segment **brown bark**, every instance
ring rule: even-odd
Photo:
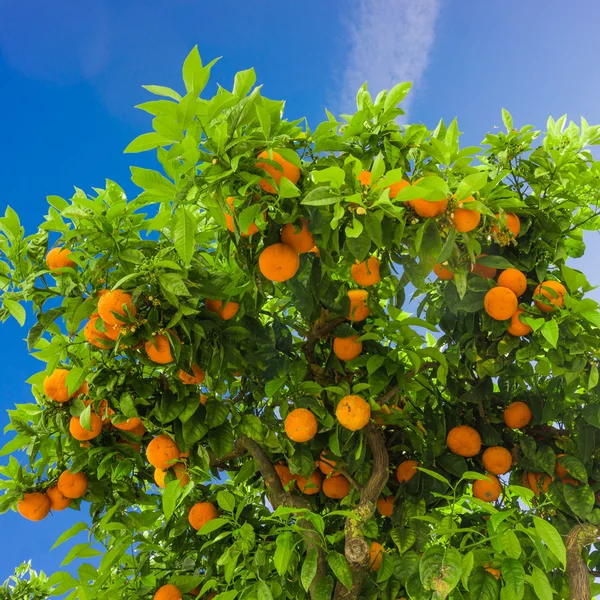
[[[586,562],[582,556],[583,549],[596,541],[600,533],[600,528],[590,524],[577,524],[566,537],[567,563],[566,571],[568,576],[570,595],[571,600],[591,600],[590,577]]]
[[[307,379],[319,379],[319,375],[322,370],[316,359],[315,348],[318,341],[324,338],[339,325],[346,321],[346,317],[338,317],[332,320],[321,323],[317,322],[311,329],[303,346],[303,351],[306,357],[309,367],[307,375]],[[324,385],[329,384],[325,380]]]

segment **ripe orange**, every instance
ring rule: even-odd
[[[56,511],[61,511],[66,509],[71,503],[71,499],[64,496],[55,484],[46,490],[46,495],[50,501],[50,506],[51,510]]]
[[[451,452],[460,456],[467,457],[472,457],[477,455],[481,449],[482,442],[479,433],[473,428],[467,425],[461,425],[451,429],[448,434],[446,442]]]
[[[358,260],[351,268],[351,275],[356,284],[365,287],[377,284],[381,281],[380,272],[380,260],[374,256],[371,256],[365,261],[359,263]]]
[[[229,320],[233,318],[237,313],[240,305],[237,303],[229,300],[223,309],[223,301],[219,300],[206,299],[205,306],[206,304],[206,309],[217,314],[224,320]]]
[[[474,210],[470,210],[464,207],[464,205],[474,201],[474,197],[470,197],[458,203],[458,207],[455,208],[451,216],[455,229],[460,232],[469,232],[475,229],[479,225],[481,218],[481,214]]]
[[[296,481],[297,476],[292,474],[288,466],[281,463],[279,463],[273,466],[278,475],[282,485],[285,489],[291,483]]]
[[[281,242],[289,246],[299,254],[310,252],[315,245],[315,242],[312,234],[308,228],[309,223],[303,216],[301,220],[302,224],[301,229],[298,231],[293,223],[287,223],[283,228],[281,234]]]
[[[514,238],[518,237],[520,230],[520,219],[516,214],[512,213],[506,213],[506,223],[505,227],[511,232]],[[498,236],[500,233],[500,228],[496,224],[492,229],[492,235]],[[500,214],[496,214],[496,219],[501,220]]]
[[[342,426],[352,431],[360,430],[368,424],[371,414],[371,409],[369,404],[362,398],[356,395],[349,395],[342,398],[336,409],[336,417]]]
[[[310,410],[303,408],[298,408],[291,411],[287,416],[284,423],[285,434],[293,441],[298,442],[305,442],[310,440],[316,435],[318,428],[318,423],[316,418]]]
[[[420,464],[417,460],[406,460],[399,464],[396,470],[396,478],[399,483],[403,483],[407,482],[418,473],[417,468]]]
[[[180,462],[173,464],[173,472],[178,480],[180,481],[180,486],[183,488],[189,483],[190,479],[185,463]],[[164,489],[166,485],[165,482],[165,478],[168,470],[162,469],[155,469],[154,474],[154,479],[157,486]]]
[[[201,393],[200,396],[200,405],[201,403],[204,407],[205,406],[208,398],[206,395]]]
[[[402,412],[402,408],[397,405],[393,405],[389,406],[385,403],[379,410],[375,411],[375,421],[377,425],[382,426],[386,424],[386,417],[393,414],[395,412]]]
[[[552,478],[548,474],[539,472],[528,472],[527,475],[527,482],[530,489],[534,491],[535,495],[539,495],[542,493],[546,493],[551,482],[552,482]]]
[[[95,413],[91,411],[90,418],[91,430],[84,428],[81,424],[80,418],[73,416],[70,420],[69,430],[73,438],[79,441],[87,441],[98,437],[102,431],[102,419]]]
[[[165,434],[163,434],[154,438],[148,445],[146,452],[146,454],[148,461],[153,467],[161,469],[167,469],[173,463],[179,459],[181,454],[180,449],[172,438]]]
[[[418,215],[425,218],[437,217],[445,212],[447,207],[448,201],[445,199],[438,201],[430,201],[420,198],[417,199],[411,200],[410,199],[409,204]]]
[[[361,354],[363,345],[361,341],[359,341],[359,334],[344,338],[338,337],[334,338],[333,347],[334,354],[341,360],[348,361],[352,360]]]
[[[167,584],[158,589],[154,596],[154,600],[182,600],[183,597],[181,592],[176,586],[171,584]]]
[[[497,475],[505,474],[509,471],[512,465],[512,456],[509,450],[500,446],[494,446],[486,449],[482,456],[482,461],[485,468],[488,472]]]
[[[497,271],[495,267],[489,267],[478,262],[477,263],[478,259],[488,256],[486,254],[482,254],[477,256],[475,260],[475,265],[469,264],[469,271],[486,279],[495,279]]]
[[[226,212],[224,214],[227,229],[232,232],[236,231],[235,230],[233,214],[235,213],[234,200],[236,199],[233,197],[227,197],[226,201],[231,211],[231,215]],[[253,221],[248,228],[246,232],[242,231],[241,234],[243,237],[251,236],[258,232],[259,230],[256,224]],[[265,221],[266,219],[266,212],[265,214]]]
[[[515,314],[518,308],[518,300],[514,292],[507,288],[498,286],[489,290],[484,297],[484,308],[487,314],[495,320],[502,321],[509,319]]]
[[[367,304],[367,301],[369,293],[365,290],[349,290],[347,294],[350,301],[350,307],[348,319],[357,322],[364,320],[370,315],[370,310]]]
[[[318,463],[319,468],[324,475],[328,475],[337,476],[341,474],[334,470],[337,463],[332,457],[331,451],[325,448],[320,455],[320,459]]]
[[[433,271],[439,279],[446,280],[454,280],[454,275],[453,271],[438,263],[438,264],[434,265]]]
[[[524,323],[520,319],[520,315],[524,313],[527,314],[525,310],[521,308],[517,308],[517,310],[511,318],[511,323],[508,329],[508,333],[514,336],[522,336],[527,335],[531,333],[532,329],[528,324]]]
[[[205,374],[204,370],[200,368],[197,364],[192,364],[192,375],[185,371],[180,369],[178,373],[178,377],[183,384],[190,385],[198,385],[202,383],[205,378]]]
[[[46,395],[51,399],[60,403],[64,403],[77,396],[87,393],[87,384],[86,382],[77,390],[73,394],[69,395],[66,381],[69,371],[65,369],[58,368],[53,371],[51,375],[45,377],[43,384],[43,388]]]
[[[188,516],[188,520],[191,526],[196,530],[200,530],[204,525],[218,516],[216,507],[211,502],[198,502],[191,507]]]
[[[72,253],[70,249],[62,247],[56,247],[49,251],[46,257],[46,262],[49,270],[54,272],[56,274],[61,274],[62,272],[61,267],[65,267],[76,268],[76,263],[67,257]]]
[[[350,482],[342,475],[338,476],[326,478],[323,483],[322,487],[324,495],[333,499],[341,499],[347,496],[350,491]]]
[[[501,576],[501,569],[497,569],[493,568],[492,567],[491,563],[487,563],[484,567],[486,571],[494,576],[496,580],[499,580]]]
[[[267,151],[263,151],[258,155],[258,159],[262,158],[273,161],[282,166],[282,171],[268,163],[259,161],[256,163],[256,167],[263,170],[273,178],[279,186],[282,177],[286,177],[291,183],[296,184],[300,177],[300,169],[285,159],[276,151],[272,151],[272,158],[270,158]],[[267,180],[261,179],[259,184],[262,189],[271,194],[275,194],[276,190]]]
[[[562,479],[568,476],[568,472],[566,468],[557,461],[562,457],[566,456],[566,453],[556,454],[556,459],[557,459],[555,467],[555,472],[557,476],[561,479]]]
[[[122,431],[128,431],[137,435],[142,435],[146,430],[140,418],[134,417],[132,418],[128,418],[127,420],[117,424],[114,424],[114,427]],[[143,428],[142,433],[136,433],[136,430],[142,429]]]
[[[404,179],[400,181],[393,184],[389,186],[389,198],[395,198],[401,190],[405,188],[410,186],[410,182]]]
[[[300,262],[298,253],[294,249],[287,245],[282,243],[275,243],[265,248],[260,254],[258,263],[260,271],[267,280],[278,282],[284,282],[294,277],[298,270]]]
[[[487,476],[488,480],[476,480],[473,484],[473,496],[479,499],[490,502],[497,500],[501,493],[502,489],[500,482],[496,476],[488,473]]]
[[[528,425],[532,418],[532,412],[526,403],[519,401],[511,403],[504,411],[504,415],[503,416],[505,424],[510,428],[515,429],[521,429]]]
[[[32,521],[41,521],[49,514],[51,506],[50,499],[45,494],[38,492],[32,492],[28,493],[25,493],[22,499],[17,502],[17,511],[25,518]]]
[[[377,510],[381,515],[385,517],[389,517],[393,514],[394,504],[395,499],[394,496],[390,496],[386,497],[380,496],[377,501]]]
[[[153,340],[145,342],[145,349],[148,356],[152,361],[158,364],[168,364],[173,362],[174,358],[172,354],[169,340],[166,335],[158,334],[153,336]]]
[[[377,542],[372,542],[370,548],[370,560],[369,562],[371,571],[378,571],[381,565],[383,558],[383,554],[385,551],[382,546],[382,545]]]
[[[503,271],[499,276],[497,281],[498,285],[509,289],[513,291],[518,298],[527,290],[527,280],[525,275],[520,271],[514,268],[510,268]]]
[[[72,474],[68,468],[67,470],[63,471],[59,477],[57,484],[58,489],[63,496],[67,498],[74,499],[81,498],[86,493],[88,485],[88,480],[86,475],[82,472]]]
[[[366,170],[362,170],[358,176],[358,181],[359,181],[361,185],[366,187],[371,185],[371,172]]]
[[[86,324],[83,331],[85,339],[91,344],[101,349],[108,349],[112,347],[112,344],[105,343],[111,339],[106,333],[96,329],[96,323],[100,317],[98,313],[94,313]]]
[[[132,296],[122,290],[118,289],[109,292],[101,296],[98,302],[98,312],[103,321],[106,325],[113,326],[120,325],[126,321],[127,310],[132,316],[136,316],[136,308],[132,301]]]
[[[539,295],[543,296],[546,300],[534,300],[537,307],[543,312],[547,313],[553,311],[558,307],[562,308],[564,305],[564,297],[567,292],[566,288],[559,282],[554,280],[548,280],[537,286],[534,292],[534,298]]]
[[[571,486],[577,487],[582,484],[581,483],[581,482],[572,478],[568,477],[565,477],[561,478],[561,483],[565,484],[573,485]]]
[[[309,478],[308,478],[299,474],[296,478],[296,482],[298,487],[300,491],[306,495],[316,495],[320,490],[322,486],[322,476],[320,470],[315,470]]]

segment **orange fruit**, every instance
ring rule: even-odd
[[[362,397],[355,395],[349,395],[342,398],[336,409],[336,416],[340,424],[344,427],[352,431],[360,430],[368,424],[371,414],[371,410],[370,406]]]
[[[382,426],[386,424],[386,420],[385,417],[391,415],[395,412],[402,412],[402,408],[396,405],[387,406],[389,405],[383,405],[379,411],[375,411],[375,421],[377,425]]]
[[[322,486],[322,476],[320,470],[315,470],[309,478],[308,478],[299,474],[296,478],[296,482],[298,487],[300,491],[306,495],[316,495],[320,490]]]
[[[394,496],[390,496],[386,497],[380,496],[377,501],[377,510],[381,515],[385,517],[389,517],[393,514],[394,502]]]
[[[359,341],[359,335],[355,335],[343,338],[339,337],[334,338],[333,347],[334,354],[341,360],[348,361],[352,360],[361,354],[363,345],[361,341]]]
[[[216,507],[211,502],[196,502],[191,508],[188,515],[188,520],[191,526],[197,531],[201,529],[204,525],[218,516]]]
[[[296,481],[296,475],[293,475],[287,465],[280,463],[273,466],[278,475],[282,485],[285,489],[291,483]]]
[[[104,323],[109,326],[123,325],[127,318],[127,310],[134,318],[136,314],[136,308],[132,301],[132,296],[122,290],[118,289],[109,292],[101,296],[98,302],[98,312]]]
[[[204,370],[200,368],[197,364],[192,364],[192,374],[191,375],[187,372],[181,369],[180,369],[178,373],[178,377],[183,384],[190,385],[198,385],[202,383],[205,378],[205,374]]]
[[[509,428],[516,429],[521,429],[528,425],[532,418],[532,412],[526,403],[519,401],[511,403],[504,411],[503,417],[505,423]]]
[[[525,275],[517,269],[510,268],[503,271],[499,276],[497,281],[498,285],[509,289],[513,291],[518,298],[527,290],[527,280]]]
[[[444,213],[446,210],[448,202],[447,199],[436,201],[430,201],[420,198],[412,200],[410,200],[409,204],[418,215],[425,218],[429,218],[436,217]]]
[[[55,484],[46,490],[46,495],[50,501],[50,506],[51,510],[56,511],[61,511],[66,509],[71,503],[71,499],[64,496]]]
[[[361,185],[366,187],[371,185],[371,172],[367,170],[362,170],[358,176],[358,180]]]
[[[81,425],[80,418],[73,416],[70,420],[69,430],[73,438],[79,441],[87,441],[98,437],[102,431],[102,419],[95,413],[91,411],[90,418],[91,431],[85,428]]]
[[[487,314],[495,320],[502,321],[510,319],[516,312],[518,308],[518,300],[514,292],[507,288],[498,286],[489,290],[484,297],[484,308]]]
[[[287,245],[282,243],[275,243],[265,248],[260,254],[258,263],[260,271],[267,280],[278,282],[284,282],[294,277],[298,270],[300,262],[298,253],[294,249]]]
[[[32,521],[41,521],[50,513],[51,503],[47,495],[39,492],[32,492],[28,493],[25,493],[22,499],[17,502],[17,511],[25,518]]]
[[[179,459],[181,454],[180,449],[172,438],[165,434],[163,434],[154,438],[148,445],[146,452],[146,454],[148,461],[153,467],[161,469],[168,469],[170,465]]]
[[[454,275],[453,271],[438,263],[438,264],[434,265],[433,271],[439,279],[446,280],[454,280]]]
[[[341,499],[347,496],[350,491],[350,482],[342,475],[338,476],[326,478],[323,482],[322,489],[325,496],[332,499]]]
[[[451,429],[448,434],[446,442],[449,449],[452,453],[465,457],[472,457],[477,455],[481,449],[482,442],[479,433],[473,428],[467,425],[461,425]]]
[[[258,155],[258,159],[262,158],[273,161],[279,164],[283,168],[281,170],[265,162],[258,161],[255,166],[259,169],[263,170],[273,178],[279,186],[282,177],[287,178],[291,183],[296,184],[300,177],[300,169],[285,159],[277,151],[272,151],[272,158],[270,158],[267,151],[263,151]],[[276,190],[267,180],[261,179],[259,184],[262,189],[271,194],[275,194]]]
[[[501,493],[502,489],[500,482],[497,477],[491,474],[487,474],[487,480],[476,480],[473,484],[473,496],[484,501],[491,502],[497,500]]]
[[[224,309],[223,306],[223,301],[219,300],[206,299],[205,306],[206,304],[206,309],[217,314],[224,320],[229,320],[233,318],[237,313],[240,305],[237,303],[232,301],[228,301]]]
[[[484,567],[486,571],[494,576],[496,580],[499,580],[501,576],[501,569],[497,569],[493,568],[492,567],[491,563],[487,563]]]
[[[420,464],[417,460],[406,460],[399,464],[396,470],[396,478],[399,483],[405,483],[409,481],[414,476],[418,473],[417,468]]]
[[[548,280],[537,286],[534,292],[534,297],[540,295],[544,296],[545,300],[534,300],[537,307],[543,312],[547,313],[554,310],[558,307],[562,308],[564,305],[564,297],[567,292],[566,288],[559,282],[554,280]]]
[[[204,407],[205,406],[208,398],[206,395],[201,393],[200,396],[200,405],[201,403]]]
[[[524,323],[520,320],[520,315],[524,313],[527,314],[525,310],[518,307],[516,311],[511,318],[511,323],[508,329],[508,333],[514,336],[522,336],[527,335],[531,333],[532,329],[528,324]]]
[[[87,393],[87,384],[86,382],[77,390],[73,394],[69,395],[66,381],[69,371],[70,370],[58,368],[53,371],[51,375],[45,377],[43,384],[43,388],[46,395],[51,399],[60,403],[64,403],[77,396]]]
[[[84,473],[80,472],[73,474],[67,469],[60,474],[57,484],[57,487],[60,492],[65,498],[74,499],[81,498],[86,493],[88,485],[88,481],[87,477]]]
[[[534,491],[535,495],[539,495],[542,493],[546,493],[551,482],[552,478],[548,474],[539,472],[528,472],[527,475],[527,482],[530,489]]]
[[[464,207],[464,205],[474,201],[474,197],[470,197],[458,203],[458,207],[454,209],[451,218],[452,221],[456,230],[460,232],[469,232],[475,229],[479,225],[481,218],[481,214],[474,210],[470,210]]]
[[[46,262],[49,270],[54,272],[56,274],[61,274],[62,272],[61,268],[67,267],[74,268],[76,267],[76,263],[67,257],[72,253],[70,249],[62,247],[57,247],[50,250],[46,256]]]
[[[377,542],[372,542],[370,548],[370,559],[369,563],[371,571],[378,571],[381,565],[383,558],[383,554],[385,551],[382,546],[382,545]]]
[[[410,186],[410,182],[404,179],[400,181],[393,184],[389,186],[389,198],[395,198],[401,190],[405,188]]]
[[[122,431],[128,431],[137,435],[142,435],[146,430],[140,418],[134,417],[132,418],[128,418],[127,420],[117,424],[114,424],[114,427]],[[137,433],[135,432],[143,428],[142,433]]]
[[[180,590],[176,586],[171,584],[167,584],[158,589],[154,596],[154,600],[182,600],[183,596]]]
[[[287,223],[283,228],[281,234],[281,242],[289,246],[299,254],[310,252],[315,247],[315,243],[312,234],[308,228],[309,223],[303,216],[301,220],[302,224],[301,229],[298,231],[293,223]]]
[[[332,457],[331,450],[325,449],[320,453],[320,459],[318,463],[319,468],[324,475],[329,475],[336,476],[341,475],[335,470],[336,462]]]
[[[571,486],[577,487],[582,484],[581,483],[581,482],[572,478],[568,477],[565,477],[561,478],[561,483],[565,484],[573,485]]]
[[[486,449],[482,456],[482,461],[486,471],[495,475],[499,475],[507,473],[510,469],[512,465],[512,456],[509,450],[500,446],[494,446]]]
[[[349,290],[347,294],[350,301],[350,307],[348,319],[357,322],[364,320],[370,315],[370,310],[367,304],[367,301],[369,293],[365,290]]]
[[[568,472],[566,468],[561,464],[558,461],[559,458],[566,456],[565,452],[560,454],[557,454],[556,457],[557,461],[555,467],[555,472],[557,476],[561,479],[562,479],[568,476]]]
[[[112,347],[112,344],[105,343],[111,339],[106,333],[96,329],[96,323],[100,317],[98,313],[94,313],[84,327],[83,331],[85,339],[91,344],[101,349],[108,349]]]
[[[145,342],[145,349],[149,359],[158,364],[168,364],[173,362],[174,358],[172,354],[169,340],[166,335],[158,334],[153,336],[153,340]]]
[[[512,234],[514,238],[518,237],[520,230],[520,219],[516,214],[512,213],[506,213],[506,222],[505,226]],[[498,225],[495,225],[492,229],[492,235],[498,236],[500,229]],[[496,219],[501,220],[500,214],[496,214]]]
[[[475,265],[469,264],[469,271],[486,279],[495,279],[497,271],[496,268],[487,266],[478,262],[479,259],[487,256],[485,253],[475,257]]]
[[[235,230],[233,214],[235,213],[234,200],[236,199],[233,197],[227,197],[226,201],[229,207],[231,214],[224,212],[225,222],[226,220],[226,226],[229,231],[234,232]],[[256,224],[253,221],[248,228],[246,232],[242,231],[241,235],[245,237],[247,236],[251,236],[258,232],[259,230]],[[265,214],[265,221],[266,219],[266,212]]]
[[[316,418],[310,410],[303,408],[298,408],[291,411],[287,416],[284,423],[285,434],[293,441],[298,442],[305,442],[310,440],[316,435],[318,428],[318,423]]]
[[[360,262],[357,261],[351,268],[351,275],[356,284],[365,287],[377,284],[381,281],[380,272],[380,260],[374,256],[370,256],[366,261]]]
[[[173,472],[178,480],[180,481],[180,486],[183,488],[189,483],[190,479],[185,463],[180,462],[173,464]],[[164,489],[166,485],[165,480],[168,470],[160,469],[155,469],[154,474],[154,479],[157,486]]]

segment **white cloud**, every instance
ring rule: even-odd
[[[413,91],[419,83],[428,65],[429,54],[434,40],[435,23],[439,12],[439,0],[358,0],[356,8],[352,10],[352,16],[347,25],[350,48],[345,69],[342,76],[340,107],[343,111],[354,111],[356,92],[366,80],[373,99],[381,89],[389,89],[399,82],[413,81]]]

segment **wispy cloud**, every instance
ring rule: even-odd
[[[342,111],[354,111],[356,92],[366,80],[373,96],[383,89],[389,89],[401,81],[412,81],[417,87],[427,67],[430,52],[434,39],[435,25],[439,10],[440,0],[357,0],[357,7],[352,12],[352,18],[347,25],[350,48],[342,78],[339,106]]]

